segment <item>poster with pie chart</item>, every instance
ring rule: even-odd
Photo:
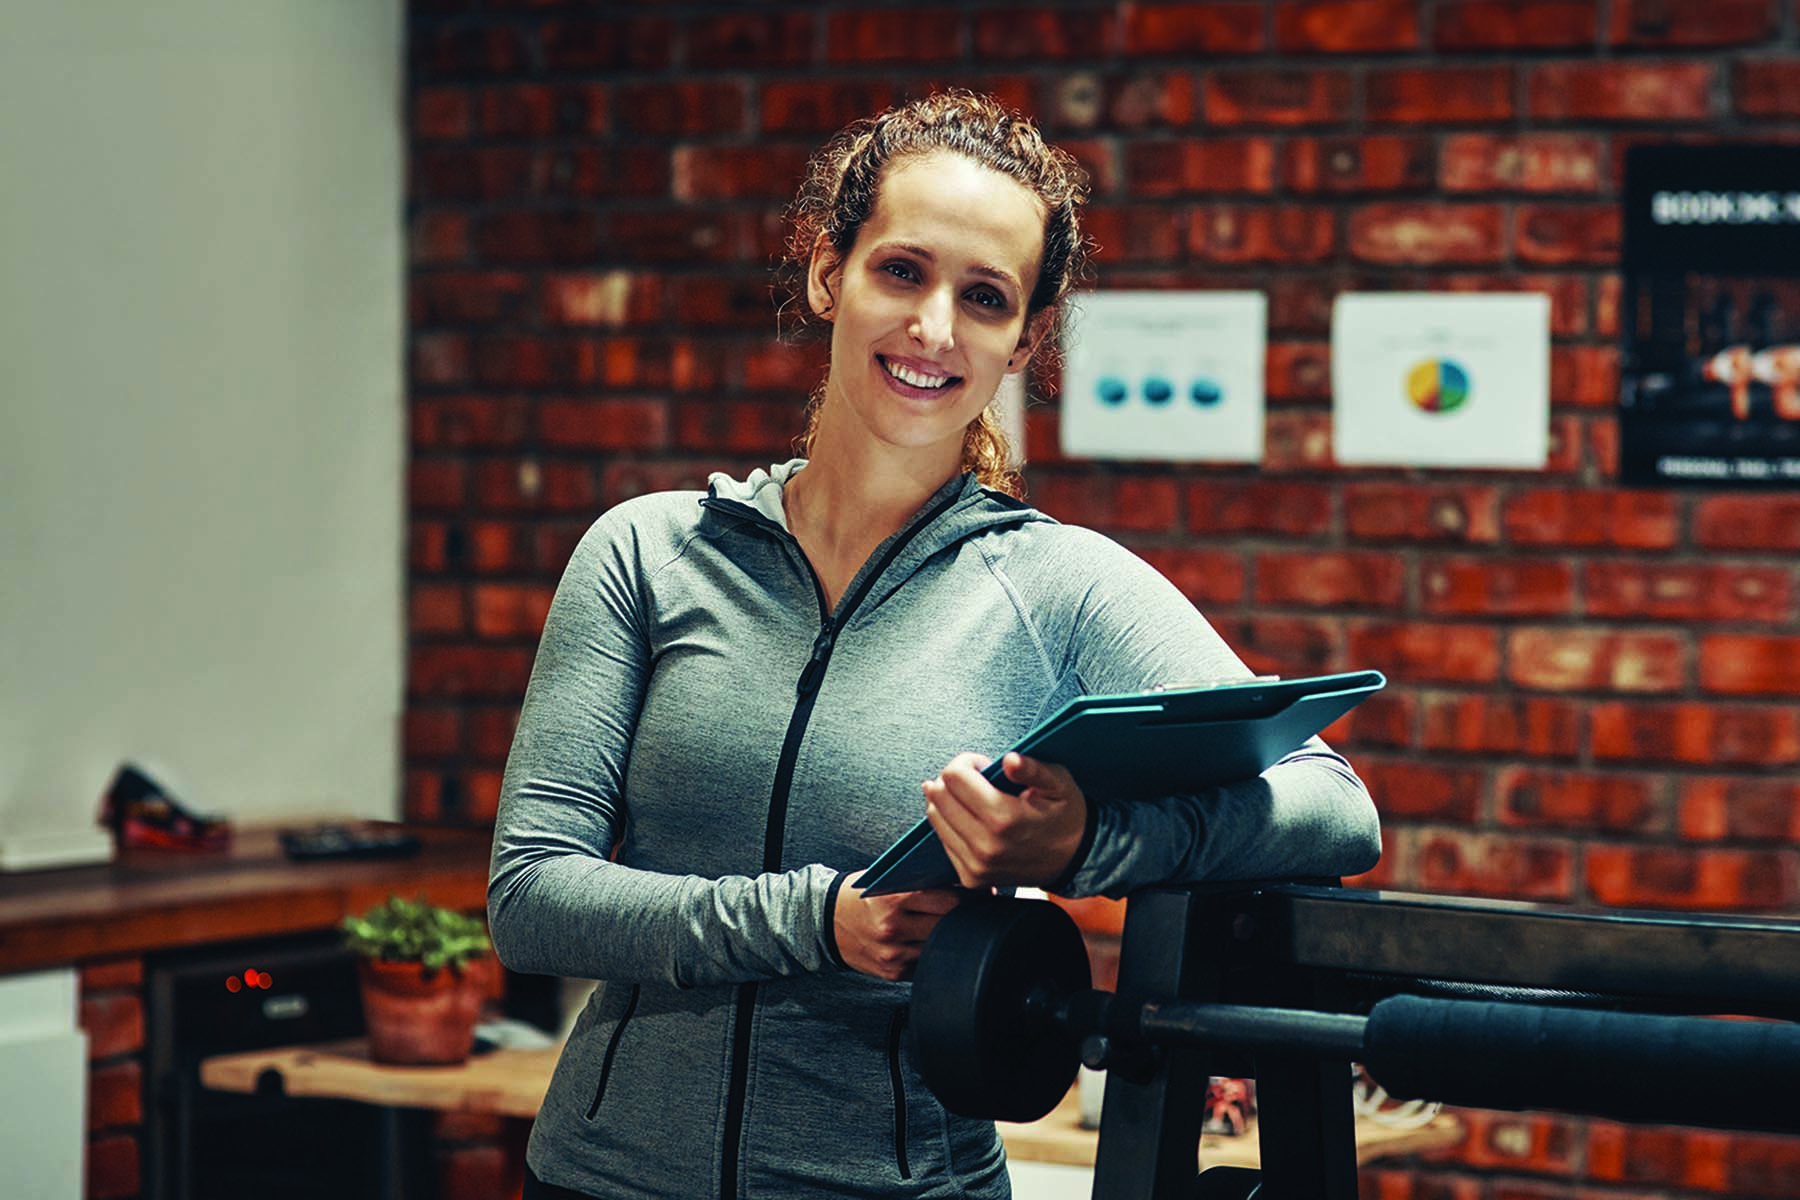
[[[1345,465],[1541,469],[1547,460],[1549,420],[1549,299],[1541,294],[1345,293],[1336,298],[1332,321],[1333,445],[1335,460]]]

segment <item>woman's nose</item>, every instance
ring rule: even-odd
[[[930,289],[921,293],[908,333],[924,349],[934,352],[946,351],[954,347],[954,298],[942,289]]]

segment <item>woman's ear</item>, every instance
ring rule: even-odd
[[[806,292],[809,306],[815,315],[828,322],[833,320],[836,300],[835,291],[841,285],[842,261],[821,233],[814,246],[808,265]]]
[[[1056,308],[1050,307],[1039,311],[1027,319],[1014,353],[1008,360],[1008,373],[1024,370],[1044,338],[1048,336],[1055,324]]]

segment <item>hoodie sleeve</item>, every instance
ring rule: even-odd
[[[514,971],[614,980],[655,981],[687,986],[733,983],[823,970],[833,966],[827,952],[829,893],[838,873],[819,865],[783,873],[708,879],[634,869],[612,861],[626,822],[623,800],[626,767],[651,668],[642,545],[632,516],[649,514],[642,504],[627,503],[602,516],[576,549],[551,605],[501,786],[488,889],[489,924],[500,959]]]
[[[1254,779],[1190,795],[1126,802],[1092,800],[1093,835],[1085,856],[1059,883],[1064,894],[1121,896],[1142,885],[1219,880],[1351,875],[1371,868],[1380,856],[1379,822],[1372,799],[1349,763],[1316,736]],[[1065,527],[1064,560],[1057,574],[1074,590],[1064,596],[1066,665],[1084,692],[1111,693],[1251,678],[1251,672],[1194,606],[1157,571],[1122,547],[1093,532]]]

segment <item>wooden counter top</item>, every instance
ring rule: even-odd
[[[199,1077],[206,1087],[229,1092],[254,1093],[271,1073],[287,1095],[351,1099],[381,1105],[483,1113],[526,1118],[536,1116],[560,1048],[498,1050],[475,1056],[458,1066],[409,1067],[374,1064],[368,1057],[366,1040],[355,1040],[221,1055],[202,1061]],[[1009,1156],[1015,1160],[1093,1167],[1099,1132],[1079,1126],[1079,1098],[1073,1089],[1056,1110],[1035,1123],[999,1125]],[[1443,1148],[1461,1141],[1461,1123],[1443,1113],[1423,1128],[1403,1129],[1358,1119],[1356,1133],[1358,1161]],[[1200,1166],[1231,1165],[1255,1167],[1260,1159],[1254,1121],[1243,1136],[1203,1135],[1197,1150]]]
[[[394,894],[422,895],[446,907],[476,911],[484,906],[491,833],[486,830],[408,828],[423,839],[422,851],[411,859],[292,862],[280,850],[277,827],[238,829],[231,849],[215,852],[132,850],[103,865],[0,875],[0,975],[191,945],[326,929]]]

